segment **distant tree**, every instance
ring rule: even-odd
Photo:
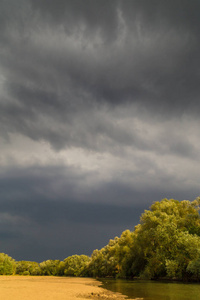
[[[118,277],[132,277],[133,275],[132,265],[133,263],[135,251],[135,233],[130,231],[131,230],[126,230],[121,234],[120,238],[117,238],[117,242],[115,246],[115,256],[117,261],[117,265],[118,271],[116,275]]]
[[[59,276],[60,268],[60,262],[61,264],[60,260],[48,260],[41,262],[39,265],[41,271],[41,275],[55,276]]]
[[[41,270],[39,264],[37,262],[27,261],[19,261],[17,262],[16,263],[16,274],[23,275],[41,275]]]
[[[88,268],[89,268],[90,275],[94,277],[115,277],[118,272],[118,263],[116,255],[116,247],[115,249],[116,243],[116,239],[114,240],[110,240],[109,244],[101,249],[102,250],[94,250],[91,257],[91,261]]]
[[[63,263],[64,271],[64,275],[67,276],[77,276],[81,277],[88,276],[88,265],[90,261],[90,259],[88,256],[84,255],[72,255],[74,256],[70,256],[65,259],[64,260],[64,265]]]
[[[91,261],[89,265],[90,274],[95,277],[127,277],[130,272],[130,266],[129,264],[132,257],[133,234],[128,229],[122,233],[121,237],[115,237],[115,239],[109,241],[108,245],[104,247],[100,250],[94,250],[91,257]]]
[[[4,253],[0,253],[0,275],[13,275],[15,273],[16,265],[15,260],[11,257]]]

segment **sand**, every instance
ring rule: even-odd
[[[100,287],[100,282],[94,279],[86,278],[57,277],[28,276],[0,276],[0,293],[1,299],[6,300],[66,300],[76,300],[80,299],[85,300],[89,299],[98,300],[111,300],[115,299],[122,300],[126,299],[126,297],[118,293],[114,293]]]

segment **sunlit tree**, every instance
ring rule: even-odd
[[[15,260],[11,257],[4,253],[0,253],[0,275],[13,275],[15,272],[16,268],[16,264]]]

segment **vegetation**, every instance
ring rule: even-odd
[[[13,275],[15,272],[16,267],[15,260],[11,257],[6,254],[2,253],[0,253],[0,275]]]
[[[88,276],[88,265],[90,261],[90,259],[88,256],[84,255],[74,255],[65,259],[63,263],[63,275],[68,276],[74,276],[81,277]]]
[[[4,253],[0,254],[0,274],[39,275],[64,276],[79,276],[132,278],[137,277],[152,279],[165,278],[183,280],[193,280],[200,281],[200,217],[199,213],[200,203],[200,197],[191,202],[186,200],[182,201],[164,199],[159,202],[155,202],[150,208],[150,210],[145,210],[140,219],[140,223],[136,226],[134,231],[127,230],[122,233],[120,237],[116,237],[100,250],[94,250],[91,257],[84,255],[75,255],[68,257],[63,261],[55,260],[48,260],[40,263],[24,261],[16,262],[10,257]]]
[[[37,262],[25,261],[19,261],[17,262],[16,263],[16,274],[23,275],[41,275],[41,269],[38,263]]]

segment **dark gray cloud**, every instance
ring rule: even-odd
[[[2,229],[0,235],[2,242],[2,251],[21,259],[34,259],[40,261],[46,258],[63,258],[76,252],[90,254],[94,248],[100,247],[107,243],[108,239],[121,234],[122,230],[134,227],[139,220],[139,215],[155,201],[165,197],[192,200],[199,194],[199,157],[200,149],[199,118],[199,61],[200,39],[199,1],[179,0],[172,1],[156,0],[147,1],[139,0],[87,0],[83,1],[23,0],[2,0],[0,6],[0,144],[0,193]]]
[[[31,171],[22,169],[12,169],[12,174],[9,172],[3,174],[0,179],[1,201],[1,221],[3,230],[0,233],[2,244],[2,250],[7,252],[18,259],[41,260],[49,258],[58,258],[62,259],[68,255],[85,253],[90,255],[94,248],[101,247],[107,243],[109,239],[113,237],[126,228],[134,228],[134,219],[138,219],[144,205],[141,208],[137,203],[134,207],[120,205],[101,203],[101,197],[109,197],[108,193],[113,189],[108,187],[102,196],[102,190],[97,190],[91,194],[91,191],[86,193],[90,195],[87,199],[84,192],[77,193],[76,189],[80,186],[83,174],[75,173],[75,170],[68,171],[65,177],[62,168],[38,168],[34,167]],[[118,197],[123,196],[121,191]],[[121,203],[121,199],[119,199],[119,204]],[[65,186],[62,185],[64,180]],[[90,199],[93,197],[97,199]]]
[[[56,3],[53,1],[45,1],[42,3],[39,1],[31,1],[32,6],[47,22],[51,22],[55,25],[59,26],[60,25],[64,26],[66,33],[70,33],[75,29],[79,30],[80,28],[84,30],[86,34],[96,34],[98,31],[109,39],[113,39],[114,34],[117,30],[118,23],[117,16],[117,10],[119,6],[119,1],[104,0],[100,2],[101,1],[94,1],[88,0],[83,3],[82,1],[64,1],[60,0]]]

